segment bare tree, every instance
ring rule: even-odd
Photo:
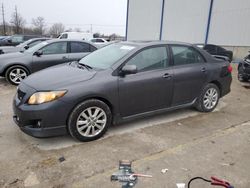
[[[73,30],[76,32],[81,32],[81,28],[78,28],[78,27]]]
[[[26,22],[24,18],[17,12],[17,8],[16,6],[15,11],[12,15],[10,23],[12,24],[13,28],[15,34],[19,34],[21,33],[24,26]]]
[[[72,32],[74,30],[71,28],[69,28],[64,31],[66,32]]]
[[[49,34],[53,36],[54,37],[58,37],[63,31],[64,33],[65,27],[62,23],[56,23],[52,25],[49,31]]]
[[[34,30],[34,33],[42,35],[44,34],[46,25],[45,23],[45,19],[44,18],[39,16],[40,17],[35,18],[37,19],[32,19],[32,24],[34,27],[33,32]]]

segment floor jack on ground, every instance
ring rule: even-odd
[[[117,181],[121,183],[122,184],[122,188],[131,188],[135,187],[136,183],[138,182],[138,178],[141,177],[152,178],[152,176],[150,175],[138,174],[133,172],[132,168],[132,164],[131,162],[126,160],[123,160],[119,162],[119,171],[115,173],[111,176],[111,181]],[[231,184],[223,180],[221,180],[215,177],[211,177],[211,179],[210,180],[200,177],[194,177],[196,178],[192,178],[188,183],[188,188],[191,188],[191,182],[195,181],[196,180],[202,180],[206,182],[211,184],[213,186],[220,186],[226,188],[234,188],[234,187],[230,185]],[[180,188],[185,188],[185,184],[181,183],[182,184],[177,184],[177,187]]]

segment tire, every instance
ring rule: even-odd
[[[29,74],[29,72],[25,67],[18,65],[14,65],[16,66],[12,66],[8,68],[5,74],[5,77],[7,81],[13,85],[19,85],[22,80],[26,78]]]
[[[77,106],[75,108],[70,115],[68,121],[68,130],[71,136],[76,139],[83,142],[86,142],[95,140],[103,136],[112,122],[112,114],[110,109],[108,105],[103,102],[99,100],[93,99],[89,100],[88,100],[81,103]]]
[[[198,98],[195,105],[197,110],[201,112],[209,112],[213,111],[216,107],[219,101],[220,95],[220,91],[218,87],[215,84],[209,83],[203,89],[200,96]]]
[[[238,80],[241,82],[247,82],[248,80],[248,78],[244,76],[243,75],[242,73],[244,72],[242,66],[242,64],[238,69]]]

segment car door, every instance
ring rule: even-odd
[[[176,106],[192,102],[200,93],[203,87],[207,77],[207,64],[203,56],[194,48],[190,46],[178,45],[171,45],[171,49],[173,60],[174,88],[172,106]]]
[[[93,51],[97,49],[93,46],[87,43],[83,42],[77,42],[73,41],[75,42],[70,42],[69,59],[71,61],[77,61],[79,60]]]
[[[172,98],[173,83],[172,76],[172,70],[169,64],[169,57],[166,46],[158,46],[144,49],[135,55],[124,64],[127,65],[136,65],[138,72],[135,74],[120,76],[118,79],[119,94],[120,108],[120,112],[123,117],[131,116],[132,115],[150,111],[163,108],[170,106]]]
[[[32,68],[33,72],[38,71],[45,68],[52,66],[69,62],[69,59],[67,51],[67,47],[68,43],[64,41],[60,42],[56,42],[50,43],[46,46],[39,50],[40,51],[43,53],[40,55],[33,55]]]

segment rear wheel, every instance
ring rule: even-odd
[[[90,141],[95,140],[103,136],[106,131],[111,124],[112,120],[112,115],[108,105],[101,101],[100,100],[92,99],[93,100],[88,100],[80,104],[74,109],[69,118],[68,123],[68,129],[71,136],[76,139],[80,141]]]
[[[196,105],[196,107],[199,111],[204,112],[209,112],[213,111],[216,107],[219,101],[220,93],[219,88],[214,84],[210,83],[205,86],[202,91],[201,94],[197,100]]]
[[[20,84],[20,82],[28,76],[28,71],[25,67],[17,65],[15,66],[11,66],[13,67],[8,68],[5,74],[5,77],[8,82],[14,85],[16,85]]]

